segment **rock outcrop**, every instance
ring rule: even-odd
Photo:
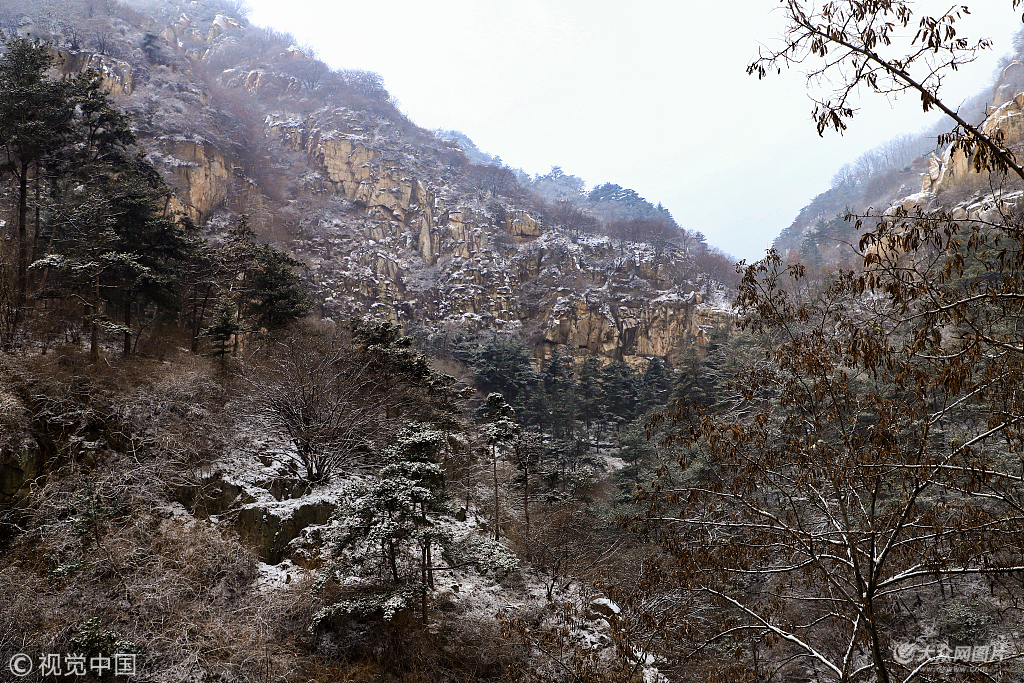
[[[163,156],[165,164],[172,166],[173,183],[178,189],[176,195],[187,215],[197,224],[202,224],[227,200],[235,173],[235,165],[217,150],[202,143],[186,140],[171,141],[169,153]]]
[[[529,211],[494,196],[488,204],[478,196],[458,194],[439,177],[416,167],[416,155],[372,134],[353,113],[336,109],[300,120],[280,114],[267,118],[269,135],[289,148],[303,153],[316,173],[304,180],[306,192],[346,198],[361,215],[361,229],[336,227],[298,246],[321,275],[328,313],[339,315],[370,312],[421,325],[472,329],[519,329],[539,340],[538,354],[545,355],[557,344],[577,355],[593,354],[611,359],[673,358],[688,345],[701,342],[708,327],[725,322],[725,315],[714,314],[695,292],[668,275],[667,268],[678,253],[660,254],[645,245],[616,243],[601,237],[568,235],[547,229]]]
[[[100,76],[102,88],[115,97],[129,96],[135,91],[135,82],[132,68],[127,62],[105,55],[81,51],[59,51],[55,53],[57,60],[57,69],[64,75],[74,75],[90,70],[95,72]]]
[[[924,173],[921,192],[903,197],[892,203],[884,212],[884,216],[906,216],[927,215],[941,207],[954,220],[975,220],[995,224],[1003,222],[1006,216],[1015,211],[1024,193],[1011,187],[999,187],[1000,183],[993,183],[988,170],[978,168],[974,154],[949,145],[941,157],[932,154],[928,160],[928,171]],[[979,127],[980,131],[1017,155],[1024,146],[1024,71],[1024,65],[1014,62],[1005,68],[993,91],[996,104],[989,108],[988,115]],[[902,256],[902,252],[894,243],[872,245],[868,251],[894,258]],[[967,198],[957,197],[952,206],[942,198],[942,194],[957,189],[968,189]]]
[[[1013,99],[1024,90],[1024,64],[1014,61],[1004,68],[993,87],[990,107],[996,108]]]
[[[694,292],[687,296],[664,295],[652,300],[634,297],[610,302],[607,297],[572,296],[560,298],[550,310],[544,341],[577,349],[584,349],[592,355],[620,358],[629,362],[655,356],[672,359],[683,349],[683,342],[695,342],[701,334],[700,322],[696,310],[702,299]]]
[[[520,329],[539,338],[538,354],[545,355],[555,345],[564,345],[574,354],[594,354],[611,359],[674,358],[686,345],[702,341],[706,327],[720,322],[693,290],[672,281],[665,271],[671,259],[640,244],[614,244],[609,239],[590,236],[574,239],[546,228],[527,210],[494,199],[482,207],[479,197],[456,193],[443,180],[416,166],[416,155],[387,139],[372,135],[350,111],[323,111],[302,120],[278,114],[267,118],[268,135],[288,148],[303,153],[314,172],[303,179],[303,190],[309,197],[323,195],[347,200],[359,215],[360,226],[341,219],[314,239],[300,240],[296,246],[319,274],[327,314],[340,316],[371,313],[413,324],[470,329]]]
[[[509,331],[531,340],[539,357],[562,345],[572,353],[635,362],[653,355],[671,359],[689,344],[700,343],[706,328],[718,321],[686,280],[671,275],[671,264],[685,254],[591,235],[570,235],[544,218],[543,207],[509,189],[508,168],[476,163],[471,167],[458,144],[365,109],[349,107],[311,91],[302,50],[274,45],[258,59],[234,63],[212,78],[190,75],[190,65],[217,61],[247,39],[244,23],[222,14],[201,22],[186,11],[149,37],[144,56],[153,63],[135,74],[126,62],[85,52],[61,54],[64,74],[94,68],[139,122],[141,140],[176,192],[168,209],[183,213],[197,225],[213,230],[231,220],[232,214],[249,213],[267,239],[283,240],[305,262],[323,314],[331,317],[374,316],[428,328]],[[265,120],[262,141],[251,128],[242,133],[231,121],[234,111],[255,111],[272,100],[275,109],[261,112],[253,121]]]
[[[980,132],[997,141],[1002,146],[1017,153],[1024,144],[1024,64],[1013,62],[1005,68],[993,89],[993,103],[989,108],[985,119],[980,126]],[[951,145],[946,149],[941,158],[931,156],[927,173],[923,176],[922,191],[938,193],[968,183],[975,184],[986,181],[989,172],[977,169],[976,156],[973,152],[956,149]]]

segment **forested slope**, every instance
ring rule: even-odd
[[[1022,108],[1010,63],[997,87],[1001,99],[981,125],[968,124],[927,170],[927,192],[881,189],[885,205],[858,226],[824,225],[859,246],[837,264],[820,242],[752,264],[737,279],[726,258],[634,191],[609,183],[592,188],[558,168],[534,178],[502,166],[458,133],[423,131],[399,114],[375,74],[330,70],[280,34],[248,25],[238,3],[122,3],[5,4],[0,23],[9,34],[0,61],[0,131],[5,239],[0,244],[0,658],[18,680],[46,680],[81,667],[81,680],[117,680],[115,661],[143,680],[392,681],[1020,681],[1020,581],[1024,576],[1020,309]],[[845,33],[837,84],[877,88],[881,78],[905,78],[864,51],[908,22],[908,4],[853,1],[788,14],[796,50],[823,24]],[[957,21],[956,9],[921,26],[952,63],[970,54],[943,29]]]

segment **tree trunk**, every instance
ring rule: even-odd
[[[19,243],[18,250],[17,297],[16,301],[19,312],[25,301],[27,292],[28,242],[27,233],[27,209],[28,181],[27,175],[29,166],[28,162],[21,162],[19,185],[19,203],[18,226]]]
[[[395,555],[394,540],[388,540],[387,545],[388,543],[387,553],[391,571],[393,576],[393,581],[397,584],[399,581],[399,577]]]
[[[875,618],[873,605],[870,601],[867,605],[868,616],[866,626],[868,627],[870,636],[870,643],[875,671],[877,677],[878,683],[889,683],[889,678],[887,666],[885,660],[885,653],[879,637],[877,624]]]
[[[524,468],[524,483],[523,506],[526,532],[529,533],[530,522],[529,513],[529,464],[527,460],[526,466]]]
[[[202,323],[205,318],[205,314],[213,286],[211,282],[207,287],[203,299],[202,307],[196,312],[197,305],[198,293],[193,303],[193,310],[194,322],[191,349],[192,353],[198,353],[198,341],[201,330]],[[227,353],[226,345],[223,352]]]
[[[432,556],[431,545],[428,545],[426,549],[427,569],[427,573],[428,583],[431,589],[435,588],[432,561]]]
[[[131,353],[131,298],[127,296],[127,291],[124,304],[123,317],[123,322],[125,329],[123,336],[123,347],[122,354],[123,358],[128,358]]]
[[[496,449],[496,445],[492,445],[493,477],[494,501],[494,537],[496,541],[500,540],[499,519],[499,510],[497,462]]]
[[[427,608],[428,604],[427,597],[427,548],[421,549],[421,584],[422,590],[421,599],[422,621],[424,625],[428,625],[428,613]]]
[[[32,254],[31,258],[34,263],[38,257],[37,253],[40,237],[41,228],[40,211],[40,174],[37,166],[34,182],[35,208],[35,217],[34,236],[32,246]]]
[[[48,265],[43,271],[43,272],[39,286],[39,290],[44,290],[48,276],[49,269]],[[55,231],[51,231],[51,234],[49,238],[46,254],[47,257],[52,253],[52,249],[55,236]]]
[[[99,358],[98,339],[99,291],[99,277],[97,274],[94,278],[92,310],[91,314],[90,329],[90,362],[94,364],[98,362]]]

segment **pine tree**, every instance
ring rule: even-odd
[[[243,214],[229,232],[228,239],[217,255],[223,281],[231,290],[239,310],[239,317],[250,330],[279,331],[308,313],[311,307],[302,280],[294,271],[304,265],[293,257],[266,244],[260,243],[250,225],[248,216]]]
[[[227,368],[227,357],[231,352],[233,346],[232,341],[235,335],[244,329],[237,319],[237,308],[232,299],[226,296],[221,296],[214,311],[213,319],[210,326],[203,330],[201,336],[209,338],[213,346],[213,350],[209,355],[220,358],[221,372],[226,374]]]
[[[438,462],[445,435],[430,424],[413,422],[407,425],[397,436],[385,455],[383,465],[373,482],[355,484],[343,498],[332,520],[331,542],[334,561],[321,572],[316,585],[319,590],[332,581],[339,584],[342,597],[315,615],[315,623],[343,614],[380,614],[388,622],[399,612],[415,609],[418,603],[423,624],[428,622],[428,596],[434,585],[434,575],[442,559],[441,571],[471,564],[483,569],[513,570],[517,563],[515,556],[495,543],[465,543],[456,538],[451,519],[443,511],[444,473]]]
[[[514,462],[521,475],[516,480],[522,487],[523,493],[522,498],[524,523],[527,534],[529,534],[530,520],[531,481],[531,476],[535,476],[540,464],[540,459],[543,452],[543,438],[540,433],[530,430],[522,430],[516,435],[511,453]]]
[[[534,359],[532,354],[523,342],[493,337],[476,353],[472,361],[476,384],[484,391],[502,393],[511,405],[521,410],[526,404],[532,391],[540,380],[538,373],[533,369]]]
[[[606,417],[615,424],[617,430],[637,416],[638,400],[638,393],[637,380],[633,368],[619,360],[606,366],[602,373],[602,383],[605,395],[604,409]]]
[[[6,52],[0,60],[0,147],[4,156],[0,159],[0,179],[12,173],[17,184],[17,225],[18,245],[17,268],[17,306],[23,305],[27,294],[30,241],[28,234],[28,201],[30,181],[33,177],[38,181],[43,168],[58,149],[73,145],[78,139],[74,124],[76,106],[72,79],[48,79],[46,73],[55,61],[48,45],[15,36],[5,42]]]
[[[91,335],[91,358],[98,360],[98,332],[101,327],[123,335],[122,355],[129,355],[132,347],[134,311],[152,309],[154,319],[159,310],[172,311],[178,307],[176,266],[190,255],[190,246],[178,224],[164,213],[165,201],[169,191],[152,165],[140,156],[126,158],[120,154],[100,154],[93,163],[83,164],[74,175],[65,178],[64,182],[77,184],[74,200],[63,205],[54,222],[47,255],[32,265],[44,272],[43,283],[52,270],[58,281],[44,294],[48,296],[79,299],[84,302]],[[120,315],[110,316],[108,310],[119,311]]]
[[[110,262],[102,282],[104,298],[116,309],[120,309],[120,318],[123,329],[123,356],[130,355],[135,322],[133,312],[151,311],[155,318],[159,312],[176,312],[179,306],[177,266],[190,257],[190,244],[185,238],[182,228],[164,209],[170,191],[150,162],[139,155],[118,165],[116,174],[107,178],[103,186],[112,204],[107,220],[116,237],[111,247],[116,257],[106,257]]]
[[[640,483],[640,474],[644,464],[656,451],[655,445],[649,440],[643,419],[636,419],[630,423],[626,431],[620,439],[620,449],[617,456],[627,463],[621,474],[631,479],[634,485]]]
[[[389,321],[383,321],[372,323],[359,321],[353,325],[353,338],[369,369],[379,382],[379,393],[384,397],[388,418],[392,418],[416,404],[421,404],[420,399],[435,373],[431,370],[427,358],[413,347],[411,338],[403,334],[399,326]]]
[[[499,446],[505,446],[509,444],[519,431],[519,426],[514,422],[515,411],[506,401],[503,395],[495,391],[488,395],[485,404],[478,410],[478,415],[482,420],[481,432],[490,450],[493,474],[492,482],[493,486],[493,511],[494,541],[500,540],[500,522],[498,460]]]
[[[266,245],[262,245],[255,253],[257,267],[251,281],[251,287],[247,299],[247,308],[254,327],[273,331],[282,329],[292,321],[301,317],[309,312],[310,304],[303,289],[302,280],[294,271],[302,264],[291,256]]]
[[[378,477],[370,484],[356,484],[342,500],[334,516],[333,553],[337,559],[321,576],[320,586],[331,578],[361,577],[362,585],[350,596],[335,603],[317,617],[321,619],[340,613],[382,613],[385,620],[389,620],[398,612],[409,608],[419,600],[424,621],[432,566],[432,546],[447,546],[453,539],[452,533],[441,524],[437,514],[444,474],[436,460],[443,435],[426,425],[410,424],[398,437],[386,455]]]
[[[700,350],[690,349],[680,357],[677,363],[678,370],[672,392],[671,401],[678,408],[694,406],[706,411],[719,411],[738,400],[742,393],[742,383],[737,383],[735,377],[742,374],[741,368],[763,354],[762,340],[748,331],[732,332],[725,328],[715,328],[709,336],[709,343]]]
[[[551,411],[551,435],[556,438],[572,438],[574,434],[579,404],[571,361],[563,356],[560,347],[556,347],[549,358],[542,374],[542,385],[547,395]]]
[[[699,406],[707,406],[714,402],[711,361],[707,354],[691,348],[682,354],[678,361],[678,371],[672,393],[672,401],[684,404],[695,404]]]
[[[152,165],[132,151],[135,140],[127,117],[111,104],[96,73],[88,71],[73,78],[51,79],[46,74],[54,60],[48,45],[12,37],[0,62],[0,143],[5,157],[0,161],[0,178],[12,173],[18,184],[18,252],[17,299],[23,303],[27,292],[29,253],[35,262],[45,237],[45,255],[34,264],[41,276],[39,296],[68,298],[83,302],[90,329],[92,359],[98,358],[98,330],[101,325],[124,335],[123,352],[127,356],[132,349],[133,313],[149,303],[169,309],[176,308],[173,261],[186,257],[186,247],[174,221],[165,215],[167,188]],[[27,195],[30,177],[35,181],[36,225],[31,239],[28,234]],[[119,312],[111,318],[104,307]]]
[[[580,414],[584,422],[588,439],[591,433],[592,427],[599,427],[605,396],[604,389],[601,383],[601,364],[597,357],[591,356],[582,361],[578,375],[577,388],[580,404]],[[593,434],[595,448],[599,447],[600,436],[601,432],[599,428]]]
[[[672,374],[662,359],[658,357],[653,357],[648,360],[648,364],[639,380],[640,387],[638,408],[640,415],[665,405],[668,399],[673,382]]]

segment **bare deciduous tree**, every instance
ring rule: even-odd
[[[1021,351],[1005,347],[995,360],[968,331],[984,317],[943,320],[944,336],[932,324],[941,315],[927,295],[903,291],[907,305],[881,294],[863,298],[865,282],[885,280],[891,294],[905,268],[861,275],[840,272],[826,292],[808,299],[788,292],[783,280],[802,277],[801,266],[786,267],[776,254],[747,269],[738,301],[746,325],[762,335],[769,352],[737,378],[746,399],[737,411],[716,416],[683,409],[676,413],[683,474],[664,480],[651,496],[650,527],[677,561],[672,589],[704,598],[724,615],[691,632],[693,654],[719,643],[747,652],[766,639],[774,644],[759,660],[789,674],[835,681],[876,680],[882,682],[924,680],[935,671],[897,658],[894,648],[900,640],[915,641],[915,614],[907,608],[923,595],[933,602],[964,593],[980,581],[990,595],[993,614],[1016,604],[1016,583],[1024,573],[1024,483],[1020,473],[1024,404],[1016,389],[1024,380]],[[951,254],[937,250],[931,262],[918,252],[917,266],[928,270]],[[997,327],[1017,328],[1019,315],[1004,309]]]
[[[974,60],[979,51],[990,48],[992,43],[986,38],[973,42],[957,34],[957,24],[969,11],[966,5],[956,4],[941,15],[915,15],[915,4],[908,0],[843,0],[819,4],[800,0],[781,0],[787,25],[782,48],[766,50],[747,67],[747,72],[762,78],[772,71],[795,65],[806,66],[809,86],[824,86],[825,92],[811,95],[815,104],[813,114],[819,134],[830,128],[842,133],[856,112],[851,100],[863,88],[888,97],[910,92],[920,97],[924,111],[939,109],[956,123],[954,131],[942,139],[971,157],[978,168],[1010,172],[1024,179],[1024,170],[998,137],[987,136],[939,97],[944,75]],[[1012,7],[1017,8],[1022,0],[1012,0]]]
[[[308,480],[315,483],[323,482],[339,471],[367,466],[376,449],[375,440],[382,434],[385,413],[383,396],[376,391],[378,381],[367,364],[359,361],[350,345],[330,332],[304,330],[288,342],[273,343],[258,352],[243,369],[243,377],[250,390],[244,401],[244,411],[252,421],[283,432],[295,450],[284,457]]]
[[[654,249],[656,258],[660,259],[672,244],[677,244],[682,232],[672,219],[664,217],[638,218],[616,221],[608,225],[607,229],[610,236],[623,240],[648,244]]]
[[[552,222],[566,230],[576,239],[583,234],[596,234],[600,227],[600,221],[593,215],[580,209],[575,201],[568,199],[560,199],[555,202],[550,212],[550,218]]]

